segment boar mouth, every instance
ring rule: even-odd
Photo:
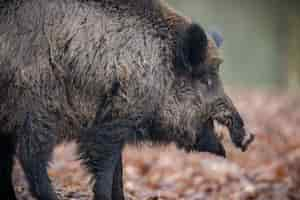
[[[222,143],[226,133],[230,132],[229,133],[231,140],[235,145],[236,147],[240,148],[243,152],[247,150],[248,146],[252,143],[254,139],[254,135],[250,133],[247,133],[243,125],[241,118],[237,118],[236,121],[228,122],[228,120],[219,122],[218,120],[209,119],[200,130],[201,130],[197,135],[196,142],[192,149],[198,152],[208,152],[222,157],[226,157],[226,151]]]
[[[233,117],[228,119],[224,119],[220,120],[221,119],[214,120],[214,128],[216,133],[219,140],[222,140],[224,136],[224,131],[220,130],[220,126],[222,130],[227,129],[229,133],[232,142],[236,147],[241,149],[244,152],[248,149],[249,145],[254,141],[255,137],[252,133],[250,133],[245,129],[244,124],[240,116],[238,114]]]
[[[226,157],[226,152],[224,147],[222,143],[221,142],[220,138],[218,138],[216,132],[215,134],[214,124],[213,120],[208,120],[200,130],[201,130],[197,135],[196,142],[192,149],[195,151],[200,152],[208,152],[217,155],[217,156]]]

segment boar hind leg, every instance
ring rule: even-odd
[[[13,162],[14,164],[13,158],[15,151],[15,140],[13,136],[3,134],[3,136],[0,136],[0,195],[1,199],[14,200],[16,200],[16,198],[12,182],[12,178]],[[1,132],[0,135],[2,134]]]
[[[79,150],[81,154],[81,157],[89,170],[92,173],[95,180],[94,191],[94,200],[122,200],[123,194],[122,188],[120,185],[122,184],[121,180],[121,156],[123,145],[123,140],[120,133],[118,127],[112,126],[105,127],[92,129],[90,129],[81,135],[83,135],[79,142]]]
[[[49,126],[41,124],[40,120],[32,119],[35,117],[32,115],[28,115],[25,121],[24,125],[20,131],[18,144],[19,142],[18,150],[19,158],[29,185],[30,190],[32,194],[36,199],[41,200],[58,200],[58,199],[52,187],[51,182],[48,176],[47,171],[48,161],[50,160],[53,149],[55,143],[55,139],[52,131],[49,130]]]

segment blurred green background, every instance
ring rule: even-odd
[[[225,41],[223,47],[225,62],[222,69],[222,75],[224,80],[227,85],[242,87],[269,88],[295,88],[299,89],[300,83],[300,0],[288,0],[284,1],[276,0],[209,0],[167,0],[167,2],[185,15],[191,17],[194,21],[198,22],[208,30],[217,30],[223,34]]]

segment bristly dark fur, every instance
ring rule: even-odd
[[[215,118],[226,123],[228,118],[237,113],[236,109],[224,92],[218,73],[206,57],[207,49],[207,38],[202,28],[194,24],[159,0],[17,0],[5,1],[1,0],[0,5],[0,165],[0,196],[4,199],[15,199],[11,178],[11,171],[13,164],[13,155],[16,153],[25,172],[32,194],[39,200],[58,200],[47,174],[47,165],[54,147],[63,141],[74,140],[79,144],[79,154],[95,179],[94,191],[96,200],[123,200],[122,167],[122,149],[125,144],[150,142],[164,144],[175,142],[177,146],[186,150],[206,151],[225,156],[223,147],[216,137],[210,122]],[[233,137],[239,146],[243,146],[244,130],[242,126],[233,126],[235,133]],[[203,69],[203,73],[194,76],[186,66]]]

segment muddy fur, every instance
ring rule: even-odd
[[[0,5],[0,136],[1,152],[9,152],[0,157],[1,167],[0,172],[5,178],[0,180],[0,196],[7,199],[15,199],[10,178],[12,164],[12,157],[16,151],[29,182],[32,194],[39,200],[57,200],[47,174],[47,165],[54,147],[63,141],[76,140],[79,145],[79,154],[94,176],[95,180],[94,190],[96,199],[107,200],[124,200],[122,178],[122,147],[128,143],[141,143],[149,142],[162,144],[174,142],[180,147],[188,151],[206,151],[225,156],[225,151],[213,132],[212,120],[216,119],[231,127],[233,141],[240,147],[245,146],[244,140],[245,134],[242,120],[229,98],[224,92],[218,73],[219,62],[211,58],[210,44],[214,40],[208,39],[203,29],[158,0],[37,0],[1,0]]]

